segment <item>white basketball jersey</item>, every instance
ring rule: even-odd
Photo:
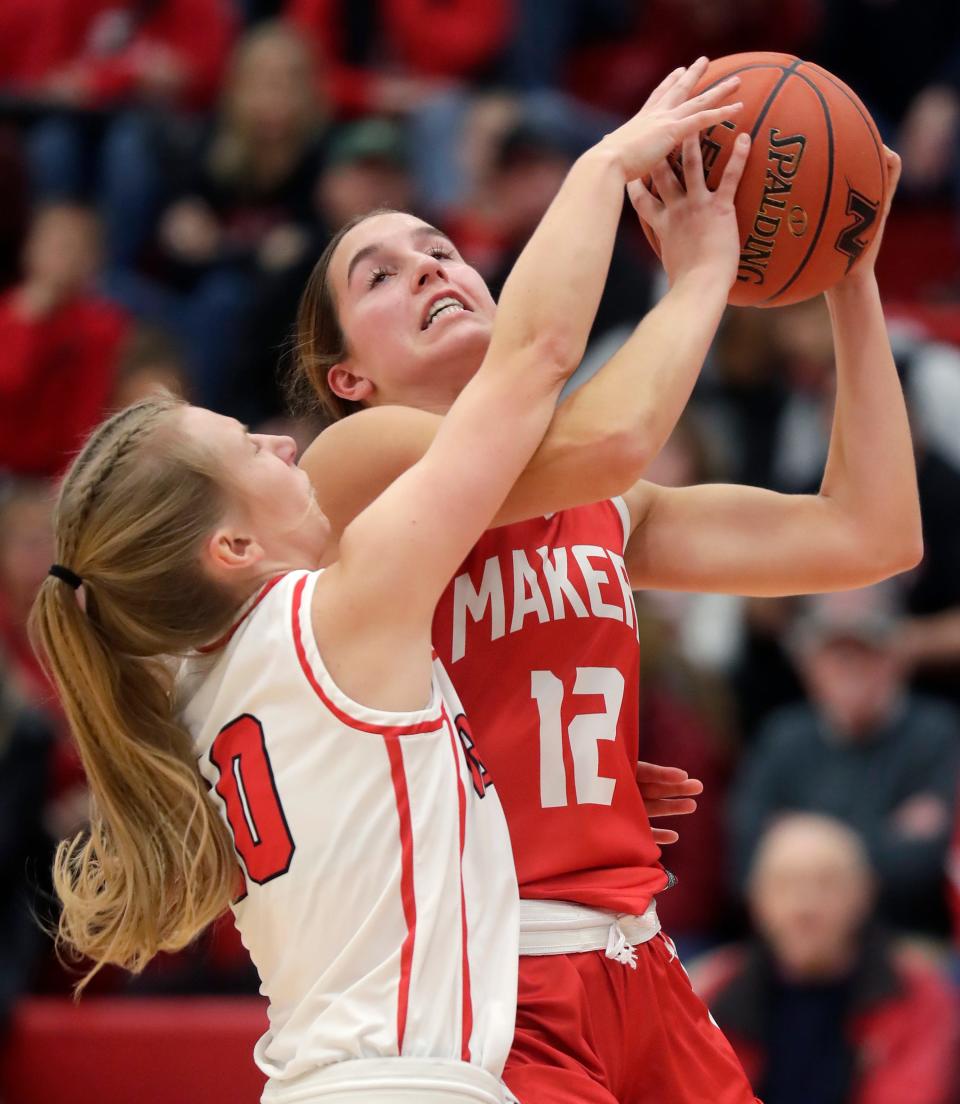
[[[518,897],[509,836],[495,788],[474,753],[467,719],[439,661],[435,661],[431,702],[419,712],[390,713],[355,704],[335,686],[319,655],[311,625],[312,592],[320,573],[297,571],[268,583],[226,637],[185,664],[179,685],[183,717],[195,740],[200,765],[232,834],[245,878],[233,910],[237,927],[261,977],[261,991],[269,1000],[269,1029],[255,1047],[255,1061],[270,1079],[263,1100],[301,1097],[317,1070],[353,1058],[426,1057],[468,1061],[499,1077],[513,1037],[517,985]]]

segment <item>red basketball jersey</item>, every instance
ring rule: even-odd
[[[464,703],[480,756],[498,792],[508,820],[521,897],[565,900],[638,915],[667,883],[637,785],[639,651],[635,610],[623,557],[628,518],[624,502],[614,499],[487,531],[466,559],[437,606],[433,643]]]

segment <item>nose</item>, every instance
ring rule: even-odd
[[[287,464],[293,464],[297,456],[297,445],[292,437],[284,435],[264,435],[261,439],[262,445],[266,447]]]
[[[447,279],[443,264],[434,257],[424,256],[415,267],[413,274],[415,290],[420,290],[436,280],[443,282]]]

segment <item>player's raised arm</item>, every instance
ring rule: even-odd
[[[750,487],[715,485],[667,489],[642,483],[626,496],[635,525],[625,556],[635,586],[729,592],[760,596],[820,592],[867,585],[915,565],[923,551],[915,465],[906,408],[887,334],[873,266],[881,236],[878,232],[869,254],[843,281],[827,293],[836,349],[837,389],[832,433],[824,477],[818,495],[786,495]],[[899,157],[887,150],[889,185],[885,219],[899,175]]]

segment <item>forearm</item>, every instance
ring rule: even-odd
[[[846,280],[826,295],[834,333],[837,374],[836,404],[829,451],[820,496],[830,505],[837,523],[849,528],[861,553],[866,550],[882,572],[891,573],[913,565],[920,555],[921,527],[915,464],[906,406],[889,343],[875,277],[869,275],[860,279]]]
[[[542,348],[545,354],[573,370],[582,357],[604,285],[621,211],[625,176],[616,158],[601,145],[579,157],[509,275],[498,303],[497,316],[487,361],[493,362],[521,348]]]
[[[921,667],[954,664],[960,659],[960,608],[953,607],[935,614],[914,617],[906,622],[900,632],[897,643],[899,653],[910,667]]]
[[[621,493],[640,478],[647,463],[659,452],[670,435],[687,402],[720,321],[726,302],[726,290],[709,267],[686,273],[637,326],[632,335],[596,375],[561,404],[542,448],[551,449],[555,441],[569,444],[602,437],[623,461],[616,467],[621,485],[614,489],[603,488],[603,494]]]

